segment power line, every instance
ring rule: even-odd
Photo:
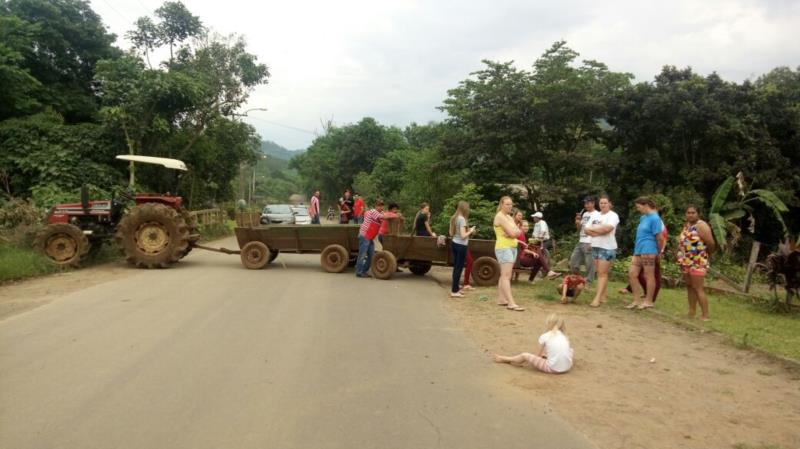
[[[118,10],[107,0],[103,0],[104,3],[112,10],[124,20],[128,23],[132,23],[128,20],[127,16],[124,15]]]
[[[317,132],[299,128],[292,126],[279,123],[261,118],[249,115],[248,118],[255,119],[267,123],[285,128],[293,130],[300,132],[311,134],[315,136],[319,134]]]

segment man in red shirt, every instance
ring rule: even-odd
[[[384,218],[379,232],[378,239],[383,244],[383,236],[388,233],[389,229],[389,219],[396,218],[402,218],[403,216],[399,212],[399,206],[395,203],[390,203],[388,207],[388,211],[384,213]]]
[[[384,215],[383,210],[384,204],[382,200],[378,199],[375,203],[375,207],[365,213],[363,222],[360,227],[358,239],[359,241],[359,252],[356,265],[356,276],[362,278],[368,278],[372,276],[366,272],[370,269],[372,257],[374,253],[374,240],[379,234],[380,229],[384,219]]]
[[[365,206],[365,202],[360,196],[358,192],[354,192],[354,197],[353,216],[355,224],[359,225],[363,223],[364,218]]]
[[[310,201],[309,214],[311,218],[311,223],[320,225],[320,206],[319,202],[320,192],[319,190],[315,190],[312,196]]]

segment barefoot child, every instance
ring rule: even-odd
[[[573,267],[571,273],[566,276],[565,277],[562,282],[557,288],[558,293],[562,295],[560,301],[563,305],[567,303],[567,297],[571,298],[571,302],[575,302],[585,286],[586,282],[586,279],[580,275],[580,271],[578,267]]]
[[[556,374],[565,373],[571,369],[573,361],[573,352],[569,340],[565,334],[566,329],[563,318],[554,313],[548,316],[546,320],[546,327],[548,331],[539,337],[540,349],[537,355],[529,353],[522,353],[515,356],[505,356],[494,354],[494,360],[498,363],[507,363],[517,366],[531,366],[543,372]]]

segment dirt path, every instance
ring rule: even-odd
[[[528,309],[525,313],[509,312],[495,305],[495,289],[478,289],[463,300],[444,300],[444,307],[484,352],[488,364],[490,353],[534,352],[546,315],[557,311],[566,317],[569,335],[575,350],[575,367],[567,376],[553,376],[502,365],[494,367],[504,373],[506,383],[514,386],[522,397],[544,398],[553,409],[603,449],[750,448],[800,448],[800,371],[748,350],[735,348],[716,335],[684,328],[657,318],[620,309],[590,309],[585,306],[565,306],[539,301],[522,301]],[[434,275],[447,286],[449,270],[435,270]]]

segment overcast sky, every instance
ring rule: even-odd
[[[514,60],[518,67],[527,69],[554,41],[563,39],[585,59],[601,60],[612,70],[633,73],[638,81],[651,80],[663,65],[689,66],[703,75],[716,71],[727,80],[753,79],[779,65],[800,66],[800,0],[749,1],[745,0],[579,1],[477,1],[366,0],[308,1],[183,0],[186,6],[208,27],[221,34],[237,33],[245,36],[249,48],[272,72],[268,84],[255,89],[246,108],[268,108],[268,112],[252,111],[246,120],[257,128],[262,137],[294,150],[307,147],[321,129],[320,121],[332,119],[337,126],[352,123],[370,115],[383,124],[401,126],[444,118],[438,110],[448,90],[481,66],[481,59]],[[130,44],[121,38],[138,16],[149,15],[162,3],[157,0],[92,0],[92,7],[118,37],[118,45],[127,49]]]

